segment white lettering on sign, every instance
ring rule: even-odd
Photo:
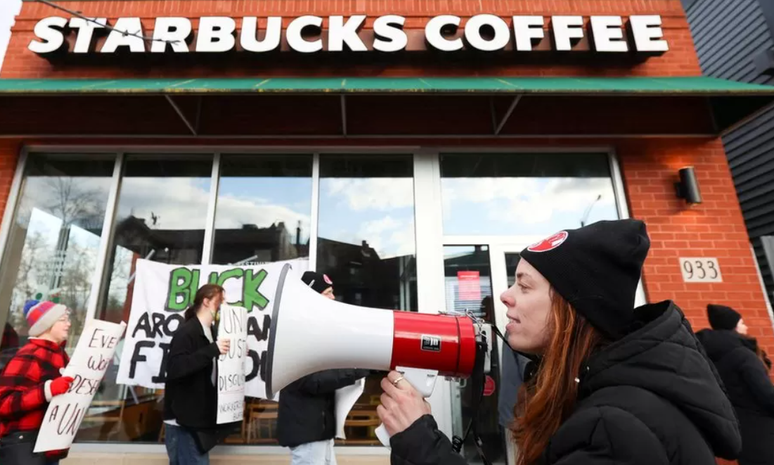
[[[546,36],[543,29],[544,19],[542,16],[513,16],[513,26],[515,37],[516,51],[532,51],[534,46]]]
[[[623,24],[623,19],[619,16],[596,16],[591,18],[592,38],[595,50],[599,52],[628,52],[628,45],[624,39]]]
[[[455,33],[460,24],[461,20],[458,16],[446,15],[442,15],[431,19],[427,24],[425,30],[425,35],[427,40],[430,45],[438,50],[449,52],[462,50],[464,45],[462,39],[449,40],[444,37],[444,29],[447,28]]]
[[[323,23],[323,19],[316,16],[303,16],[293,20],[289,25],[286,33],[288,43],[293,50],[302,53],[312,53],[320,51],[323,49],[322,39],[318,39],[313,41],[308,41],[303,38],[303,30],[309,27],[313,27],[320,31]]]
[[[579,16],[553,16],[551,21],[553,28],[555,42],[557,51],[571,51],[575,43],[584,37],[583,24],[583,17]]]
[[[510,29],[507,23],[503,19],[498,16],[486,14],[472,16],[465,26],[465,38],[475,49],[483,51],[494,51],[504,49],[508,44],[510,40]],[[488,26],[494,30],[494,37],[490,40],[484,38],[481,34],[481,30],[483,26]]]
[[[39,54],[45,54],[54,52],[60,49],[63,45],[65,41],[65,37],[62,30],[67,26],[68,22],[66,18],[58,17],[51,17],[40,20],[34,27],[34,33],[39,40],[34,40],[29,44],[28,48],[32,51]]]
[[[119,47],[128,47],[130,52],[135,53],[142,53],[146,51],[145,42],[141,37],[144,35],[140,18],[136,17],[119,18],[101,50],[101,53],[115,53]],[[136,35],[126,35],[120,31],[132,32]]]
[[[403,29],[405,22],[405,18],[401,16],[393,15],[379,17],[375,22],[374,27],[375,38],[373,46],[375,50],[383,52],[396,52],[405,49],[408,43],[408,38]]]
[[[187,53],[189,50],[186,40],[192,35],[192,25],[190,19],[179,17],[170,17],[166,18],[158,18],[155,25],[153,37],[154,41],[151,46],[151,53],[164,53],[167,49],[167,45],[170,45],[172,49],[175,53]]]
[[[645,53],[660,53],[667,52],[669,48],[667,41],[663,39],[662,20],[660,16],[656,15],[638,15],[629,17],[629,28],[633,35],[637,51]]]
[[[227,52],[233,49],[236,44],[235,34],[236,28],[236,23],[234,19],[226,17],[202,17],[200,21],[196,48],[197,52],[203,52],[218,53]]]
[[[366,15],[357,15],[351,17],[345,22],[343,16],[332,16],[330,19],[330,25],[328,41],[328,51],[335,52],[340,52],[344,50],[344,43],[348,46],[351,51],[360,52],[367,51],[368,49],[357,34],[365,21]]]
[[[94,32],[95,29],[104,29],[105,25],[107,22],[106,18],[99,18],[92,21],[88,21],[82,18],[72,18],[69,23],[69,28],[78,30],[77,37],[74,49],[74,53],[79,54],[84,54],[89,53]]]
[[[684,282],[695,283],[701,283],[722,282],[722,277],[717,258],[680,258],[679,261]]]
[[[266,32],[263,40],[258,41],[257,36],[258,29],[256,17],[247,17],[243,19],[240,44],[244,50],[257,53],[268,52],[276,49],[280,46],[282,30],[282,17],[269,17],[267,21]]]
[[[102,55],[125,51],[133,54],[173,52],[226,53],[236,50],[254,53],[264,53],[279,50],[302,53],[333,52],[366,52],[370,50],[389,53],[404,51],[435,49],[444,52],[471,50],[490,53],[505,50],[524,52],[534,51],[537,45],[552,37],[551,46],[557,52],[584,51],[625,54],[631,51],[649,55],[663,53],[670,50],[662,29],[662,20],[660,15],[633,15],[628,18],[626,24],[629,35],[624,33],[624,16],[550,16],[548,32],[543,28],[547,18],[540,16],[517,16],[505,17],[489,14],[477,14],[468,19],[465,24],[458,15],[441,15],[431,18],[424,28],[424,41],[414,39],[421,29],[410,36],[404,29],[406,17],[396,15],[374,17],[372,35],[363,31],[369,23],[367,15],[321,17],[308,15],[293,18],[267,17],[264,34],[259,34],[258,17],[203,17],[190,19],[181,17],[159,17],[146,20],[146,26],[153,20],[152,42],[143,40],[143,21],[137,17],[117,18],[112,26],[103,17],[90,21],[80,18],[49,17],[40,20],[34,27],[35,38],[27,47],[38,55],[67,50],[71,43],[66,37],[72,33],[76,34],[72,53],[81,54],[92,53],[95,46]],[[107,39],[98,39],[96,29],[111,29]],[[323,33],[323,24],[327,24],[327,39]],[[540,46],[537,50],[548,51],[549,46]],[[283,43],[283,27],[287,23],[284,34],[287,44]],[[585,26],[588,18],[588,32]]]

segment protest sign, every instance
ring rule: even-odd
[[[66,394],[55,397],[50,403],[43,420],[35,447],[34,452],[42,452],[69,448],[112,359],[125,328],[125,323],[116,324],[98,320],[89,320],[86,324],[72,358],[62,374],[71,377],[75,380]]]
[[[221,311],[218,339],[230,339],[230,347],[228,353],[220,356],[218,360],[218,376],[217,383],[218,391],[217,424],[221,424],[242,421],[244,409],[246,367],[247,335],[247,313],[246,308],[223,305]]]
[[[266,399],[265,384],[266,357],[274,298],[279,277],[283,266],[288,263],[292,265],[291,275],[299,279],[308,266],[308,259],[300,259],[261,265],[230,266],[210,265],[171,265],[138,259],[131,311],[117,378],[118,384],[135,385],[153,389],[163,389],[166,377],[166,362],[173,334],[184,320],[184,310],[192,304],[198,288],[207,283],[215,283],[225,287],[227,304],[245,308],[247,312],[247,338],[245,396]]]

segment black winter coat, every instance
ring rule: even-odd
[[[220,353],[216,343],[210,343],[206,337],[200,321],[195,317],[183,323],[175,333],[171,342],[167,363],[164,405],[164,420],[175,419],[179,425],[193,429],[210,429],[216,427],[217,411],[217,390],[212,381],[212,375],[214,360]]]
[[[725,458],[735,458],[741,447],[739,430],[733,409],[719,382],[717,374],[680,310],[669,301],[637,309],[639,324],[629,335],[594,354],[579,377],[578,402],[574,411],[552,437],[541,461],[545,464],[570,465],[619,464],[650,465],[715,465],[715,455]],[[396,465],[461,465],[466,463],[462,457],[453,452],[449,440],[438,430],[431,416],[424,416],[407,430],[392,437],[391,464]]]
[[[739,419],[742,438],[742,451],[739,458],[740,465],[761,464],[774,464],[774,386],[764,365],[756,354],[757,342],[753,339],[744,337],[734,331],[702,330],[696,334],[704,346],[708,355],[715,365],[725,385],[729,398],[737,413]]]
[[[286,447],[294,447],[308,443],[333,439],[336,433],[335,402],[335,390],[354,384],[359,379],[365,377],[371,372],[367,370],[328,370],[307,376],[296,381],[281,390],[278,411],[277,436],[280,445]]]

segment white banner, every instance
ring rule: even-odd
[[[192,304],[197,290],[202,285],[212,282],[224,286],[226,293],[226,300],[229,305],[244,307],[248,311],[245,396],[266,399],[265,384],[266,357],[275,291],[282,268],[287,262],[294,266],[288,277],[295,276],[297,280],[308,267],[308,260],[300,259],[257,266],[246,266],[194,265],[186,266],[162,264],[145,260],[137,260],[136,277],[127,334],[123,348],[117,379],[118,384],[137,385],[154,389],[163,389],[166,375],[166,361],[172,336],[184,319],[184,310]]]
[[[228,353],[219,357],[218,362],[218,378],[217,383],[218,391],[217,424],[238,422],[243,420],[245,391],[247,340],[247,328],[248,316],[245,308],[225,305],[221,307],[219,326],[218,339],[230,339],[230,347]]]
[[[116,324],[98,320],[89,320],[86,324],[72,358],[62,374],[74,378],[68,393],[54,397],[47,410],[39,432],[34,452],[42,452],[69,448],[95,394],[113,357],[126,325],[125,323]]]

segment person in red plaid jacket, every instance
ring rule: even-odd
[[[70,362],[64,348],[70,326],[68,311],[65,306],[48,301],[29,301],[25,304],[24,312],[29,328],[29,341],[7,364],[0,375],[0,465],[32,465],[55,464],[67,456],[67,450],[37,454],[33,453],[37,435],[49,403],[53,397],[66,393],[74,379],[61,376],[60,371]]]

